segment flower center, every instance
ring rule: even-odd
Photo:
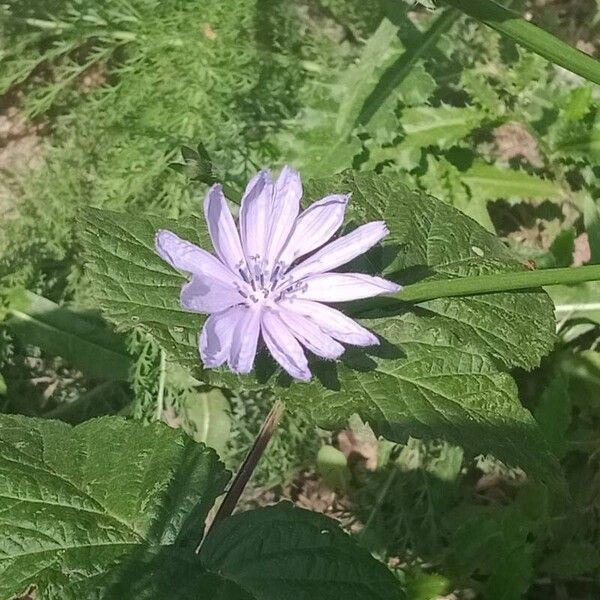
[[[289,266],[279,260],[271,270],[259,254],[252,257],[245,263],[238,265],[238,272],[243,282],[236,281],[236,287],[245,304],[252,306],[258,304],[268,304],[279,301],[294,292],[301,290],[306,285],[299,282],[295,282],[286,274]]]

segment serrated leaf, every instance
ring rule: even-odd
[[[581,87],[573,90],[568,95],[563,107],[563,115],[565,119],[572,121],[577,121],[583,118],[587,114],[591,107],[593,98],[592,89],[589,87]]]
[[[449,298],[425,302],[409,312],[407,306],[381,313],[376,310],[364,311],[364,324],[377,332],[385,342],[379,349],[363,351],[349,350],[342,358],[342,364],[320,363],[314,367],[317,377],[308,385],[292,385],[283,393],[296,409],[307,413],[323,427],[338,428],[355,411],[379,433],[393,440],[404,440],[409,435],[445,438],[472,451],[493,453],[503,460],[519,464],[546,477],[553,477],[556,465],[530,413],[520,405],[514,381],[502,370],[516,366],[534,368],[554,343],[554,321],[551,301],[542,290],[515,294],[504,293],[464,298]],[[421,193],[405,188],[397,177],[351,174],[315,183],[311,190],[313,197],[320,197],[324,190],[353,192],[353,201],[349,216],[359,222],[375,219],[384,219],[391,232],[381,251],[372,252],[368,261],[374,271],[396,276],[402,282],[403,274],[428,273],[438,277],[454,277],[523,269],[520,264],[500,240],[451,207]]]
[[[531,175],[525,172],[486,164],[482,162],[475,162],[472,167],[461,175],[461,180],[470,190],[473,198],[471,202],[483,202],[500,198],[509,199],[540,198],[545,199],[560,199],[566,196],[561,186],[556,182]]]
[[[447,149],[460,142],[472,131],[482,123],[485,118],[485,113],[476,108],[468,107],[463,108],[443,105],[439,107],[420,106],[408,108],[403,111],[400,121],[406,136],[399,145],[387,148],[382,148],[372,153],[371,164],[377,164],[386,160],[394,160],[400,167],[411,170],[418,165],[422,149],[432,146],[442,149]]]
[[[204,377],[198,357],[197,337],[205,316],[184,311],[179,305],[179,292],[186,278],[174,271],[159,258],[154,249],[155,234],[161,227],[171,230],[191,241],[205,246],[208,238],[204,222],[194,218],[188,218],[188,225],[184,226],[177,222],[149,215],[132,215],[96,209],[89,209],[82,214],[82,240],[86,248],[87,272],[95,291],[94,300],[107,318],[123,328],[138,326],[150,332],[171,355],[177,355],[178,362],[198,378]]]
[[[228,480],[226,472],[213,451],[193,442],[182,433],[161,425],[148,426],[114,417],[96,419],[75,427],[56,421],[1,415],[0,421],[0,598],[4,600],[34,584],[45,600],[115,599],[139,597],[126,592],[135,589],[144,598],[165,598],[157,592],[165,588],[166,581],[190,535],[192,543],[198,541],[208,511]],[[183,598],[217,598],[220,585],[211,575],[213,595],[198,595],[182,587]],[[154,575],[146,569],[149,563],[158,567]],[[198,570],[197,582],[205,581],[204,575]]]
[[[402,101],[408,106],[412,106],[425,103],[434,91],[437,85],[435,80],[426,70],[422,62],[416,64],[411,70],[398,87],[398,93]]]
[[[548,132],[548,139],[550,148],[554,157],[570,160],[576,160],[581,159],[596,163],[600,160],[600,108],[596,107],[589,115],[578,121],[573,121],[566,118],[559,118],[551,127]]]
[[[336,132],[337,112],[337,102],[330,98],[322,102],[318,108],[307,108],[295,122],[290,125],[290,129],[279,135],[284,160],[304,172],[317,177],[333,172],[339,172],[352,166],[354,156],[359,153],[361,146],[360,141],[355,135],[341,136]]]
[[[427,172],[419,178],[420,186],[428,193],[451,204],[474,219],[489,231],[495,231],[487,208],[487,202],[471,201],[467,188],[461,178],[461,172],[444,157],[437,158],[430,154],[427,158]]]
[[[472,97],[475,103],[492,115],[501,114],[505,113],[505,108],[504,104],[500,99],[494,88],[482,74],[473,69],[465,69],[461,74],[460,83]]]
[[[311,600],[315,598],[322,600],[401,600],[406,597],[399,582],[386,567],[377,561],[340,529],[337,523],[321,514],[298,508],[287,502],[275,506],[237,514],[215,525],[205,540],[200,556],[208,569],[222,574],[249,591],[259,600]]]
[[[404,440],[409,435],[445,438],[475,453],[493,453],[503,460],[521,465],[544,479],[555,475],[555,464],[531,414],[518,403],[515,382],[503,371],[516,366],[531,370],[553,346],[555,325],[552,304],[543,290],[438,299],[412,306],[398,303],[384,309],[375,301],[347,306],[385,341],[378,349],[348,350],[340,363],[318,361],[312,368],[316,376],[309,386],[278,378],[273,361],[264,352],[256,364],[255,377],[239,377],[223,369],[208,372],[213,383],[235,389],[280,384],[278,392],[292,407],[306,413],[318,424],[330,429],[342,426],[356,412],[378,432],[394,440]],[[356,223],[384,219],[391,232],[384,244],[356,263],[356,270],[382,273],[403,283],[422,277],[450,278],[524,269],[511,251],[497,238],[449,205],[405,187],[398,175],[350,174],[309,183],[307,194],[312,200],[334,192],[353,193],[347,219]],[[102,264],[103,306],[117,319],[125,293],[129,309],[140,315],[140,321],[161,340],[167,340],[172,358],[188,365],[195,348],[195,335],[181,341],[170,333],[175,325],[191,331],[200,325],[196,316],[178,310],[179,276],[171,275],[176,285],[166,285],[155,299],[156,285],[140,297],[141,307],[136,307],[138,289],[122,283],[124,272],[135,269],[136,279],[145,278],[141,263],[130,267],[124,258],[118,258],[119,268]],[[149,248],[153,237],[150,222],[126,236],[130,217],[98,212],[98,219],[105,227],[99,239],[89,238],[92,272],[99,272],[96,256],[109,263],[115,258],[105,248],[114,248],[116,234],[119,249],[138,244]],[[151,281],[169,269],[150,250],[143,255]],[[177,313],[177,321],[157,321],[156,314],[167,304]],[[153,297],[157,303],[157,312],[147,302]],[[146,221],[142,216],[134,217],[137,224]],[[166,224],[152,221],[157,229]],[[128,323],[129,313],[124,313],[123,322]],[[117,223],[113,234],[109,222]]]
[[[113,332],[97,319],[93,320],[77,311],[59,305],[45,298],[28,291],[23,290],[12,293],[9,302],[9,317],[6,324],[22,343],[37,346],[51,355],[62,357],[72,366],[82,370],[87,376],[111,380],[128,380],[131,363],[122,338]]]
[[[438,107],[429,107],[425,106],[408,108],[402,114],[401,123],[406,135],[403,145],[417,145],[422,148],[431,145],[435,145],[442,149],[446,149],[460,141],[482,122],[486,115],[479,110],[471,107],[464,108],[444,105]]]
[[[389,65],[397,56],[403,52],[403,46],[398,36],[398,26],[385,17],[377,29],[369,39],[362,50],[361,55],[357,63],[347,70],[340,81],[340,87],[345,91],[342,95],[336,122],[336,131],[338,135],[345,136],[352,130],[364,101],[376,83],[383,69]]]

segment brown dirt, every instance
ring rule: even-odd
[[[27,171],[39,167],[42,161],[43,150],[42,137],[46,126],[30,122],[15,106],[9,106],[0,115],[0,221],[15,218],[18,214],[18,201],[20,194],[20,185],[19,180]]]
[[[514,121],[505,124],[496,128],[493,133],[495,145],[494,152],[498,158],[506,162],[515,158],[522,158],[529,162],[532,166],[539,168],[543,166],[543,162],[539,150],[537,141],[524,124]]]
[[[598,8],[595,0],[530,0],[529,9],[527,16],[531,18],[539,25],[550,30],[562,39],[575,45],[581,50],[593,56],[600,56],[600,38],[598,34],[600,24],[594,25],[593,18]]]

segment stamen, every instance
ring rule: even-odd
[[[247,283],[250,283],[248,274],[247,269],[239,268],[238,267],[238,271],[243,280]]]

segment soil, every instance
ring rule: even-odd
[[[43,146],[42,142],[45,126],[41,124],[35,124],[30,121],[13,104],[0,113],[0,220],[13,219],[18,216],[18,206],[20,194],[20,187],[19,180],[28,171],[40,166],[43,161]]]

